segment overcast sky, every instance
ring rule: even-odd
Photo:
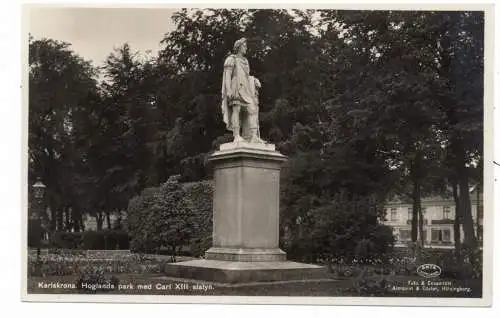
[[[100,66],[114,48],[128,42],[133,50],[144,52],[151,49],[155,53],[159,48],[159,44],[165,33],[172,30],[174,26],[170,18],[175,9],[145,8],[140,9],[132,8],[30,8],[29,31],[36,40],[46,37],[71,43],[71,49],[87,60],[92,60],[95,66]]]

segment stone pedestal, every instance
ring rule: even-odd
[[[213,154],[210,159],[214,167],[215,189],[214,193],[213,238],[213,247],[206,252],[206,259],[213,260],[240,261],[281,261],[286,259],[285,253],[279,249],[279,193],[280,167],[287,158],[275,151],[273,145],[257,144],[257,145],[243,143],[238,147],[233,144],[222,145],[220,151]]]
[[[166,273],[170,276],[231,283],[317,278],[325,277],[326,272],[323,267],[286,261],[286,253],[279,248],[279,210],[280,168],[287,158],[275,150],[274,145],[246,143],[231,143],[221,145],[220,150],[214,153],[209,159],[213,165],[215,186],[213,206],[213,246],[205,253],[206,259],[170,264],[166,266]]]

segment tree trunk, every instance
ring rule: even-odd
[[[50,202],[51,224],[51,230],[52,232],[56,232],[57,230],[57,216],[56,207],[52,199],[51,198]]]
[[[172,247],[172,251],[171,260],[172,262],[176,262],[176,247],[174,244]]]
[[[461,214],[463,216],[464,238],[464,243],[471,246],[475,246],[476,240],[474,228],[474,224],[471,211],[471,203],[469,189],[469,185],[468,178],[466,174],[460,174],[459,179],[459,193],[461,208],[462,209]]]
[[[461,235],[460,231],[461,219],[461,214],[460,216],[461,209],[459,209],[459,205],[460,205],[457,187],[457,182],[453,180],[452,184],[453,194],[455,205],[454,231],[455,251],[455,255],[458,263],[462,262],[461,261]]]
[[[57,211],[57,215],[56,213],[57,219],[57,230],[59,231],[63,231],[63,214],[64,208],[58,208]]]
[[[412,163],[410,168],[411,170],[410,172],[413,185],[412,197],[413,205],[413,211],[411,228],[411,232],[412,242],[416,244],[420,232],[421,241],[422,239],[423,223],[421,209],[421,188],[419,175],[420,165],[418,154],[415,159]]]
[[[81,225],[79,215],[80,214],[80,210],[78,208],[74,208],[72,209],[72,213],[73,227],[75,232],[80,232],[81,230]]]
[[[100,231],[102,230],[103,220],[103,212],[101,211],[96,214],[96,220],[97,230]]]
[[[459,139],[456,136],[452,141],[451,149],[454,156],[454,169],[457,175],[458,188],[459,204],[456,208],[460,215],[464,233],[464,244],[474,246],[476,242],[474,230],[474,225],[471,210],[471,203],[469,189],[469,172],[466,166],[466,153]]]
[[[418,238],[418,227],[419,207],[419,203],[417,199],[416,198],[418,195],[418,188],[414,183],[412,196],[413,206],[412,216],[411,229],[411,236],[412,242],[416,243]]]
[[[424,247],[425,243],[424,230],[423,231],[424,223],[424,218],[420,200],[420,196],[419,199],[419,203],[418,201],[419,209],[419,218],[418,222],[419,228],[419,233],[421,246]]]
[[[106,217],[107,227],[110,231],[112,226],[112,224],[111,226],[110,211],[106,211]]]
[[[80,226],[80,229],[82,232],[85,231],[85,225],[83,221],[83,215],[82,211],[79,211],[77,219],[78,219],[78,222]]]
[[[56,232],[57,230],[57,215],[56,210],[53,205],[52,207],[51,205],[50,209],[51,221],[51,232]]]
[[[66,230],[71,232],[72,228],[71,223],[71,219],[70,215],[72,208],[68,206],[66,206],[65,209],[65,228]]]

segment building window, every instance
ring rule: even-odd
[[[390,211],[390,217],[391,221],[397,221],[398,219],[397,208],[391,208]]]
[[[447,242],[451,242],[451,230],[449,229],[432,229],[431,232],[431,241],[434,242],[440,242],[438,243]]]
[[[422,215],[425,215],[427,212],[427,207],[421,207],[421,211]]]
[[[443,209],[443,219],[450,219],[450,206],[444,206]]]
[[[444,229],[446,230],[442,230],[443,241],[446,242],[451,242],[451,231],[448,229]]]
[[[432,229],[431,232],[431,241],[436,242],[442,241],[442,234],[440,230],[436,229]]]
[[[413,216],[413,209],[414,208],[410,207],[408,209],[408,218],[406,219],[411,220],[412,220]]]

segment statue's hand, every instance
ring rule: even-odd
[[[259,80],[255,77],[254,78],[255,86],[258,90],[259,89],[261,88],[261,84]]]
[[[225,90],[223,98],[230,99],[234,99],[234,92],[230,89],[230,85],[227,85]]]

